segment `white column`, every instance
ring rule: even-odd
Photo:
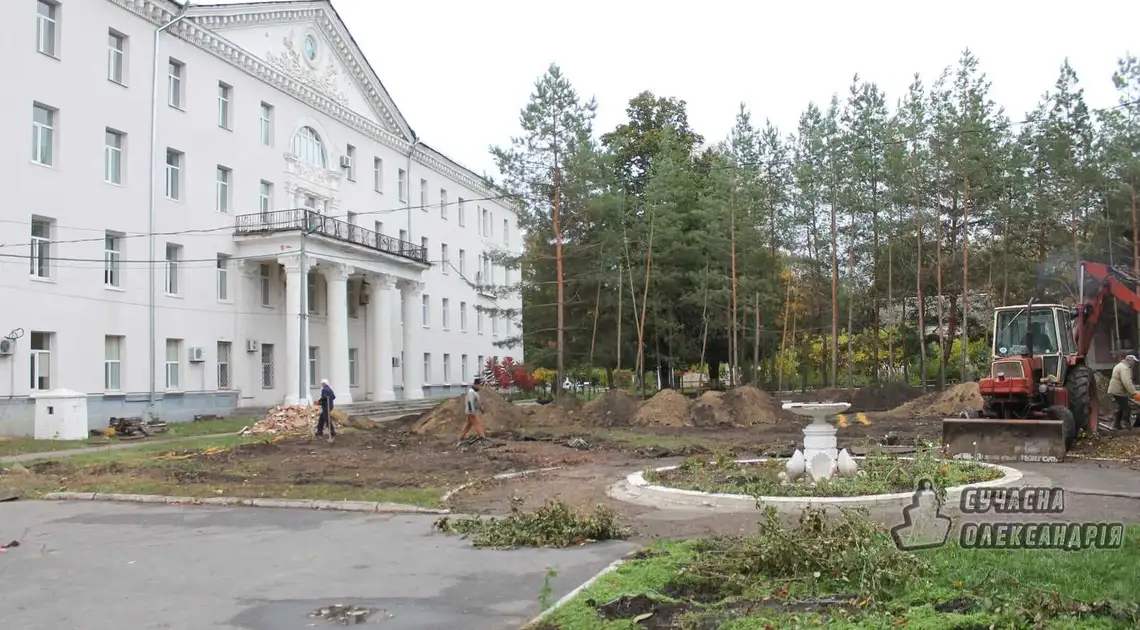
[[[285,393],[284,404],[303,404],[309,401],[309,393],[307,385],[308,359],[307,350],[301,347],[302,303],[302,291],[307,290],[307,272],[310,265],[306,264],[302,270],[299,256],[278,258],[278,262],[284,266],[286,277],[286,299],[285,336],[286,355],[284,365],[275,366],[275,380],[283,386]],[[305,370],[305,388],[300,388],[301,369]]]
[[[327,289],[328,318],[327,323],[330,362],[328,379],[337,397],[337,404],[352,404],[349,357],[348,313],[347,302],[348,298],[347,281],[354,269],[350,265],[334,264],[327,267],[325,275],[328,284]]]
[[[403,345],[404,359],[402,365],[404,399],[422,399],[424,396],[422,387],[423,383],[423,357],[418,341],[423,333],[422,308],[421,299],[424,283],[412,281],[403,281],[401,286],[403,321]]]
[[[372,401],[386,401],[395,400],[392,365],[393,355],[392,312],[392,303],[396,282],[391,276],[379,275],[372,279],[373,288],[370,303],[368,307],[370,348],[369,353],[371,366],[369,372],[372,385]]]

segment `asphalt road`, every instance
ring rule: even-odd
[[[333,604],[359,605],[374,610],[365,626],[399,630],[455,628],[497,630],[518,628],[538,613],[546,566],[554,568],[552,602],[634,548],[630,543],[608,543],[561,550],[479,551],[460,539],[429,532],[434,517],[415,515],[374,515],[277,509],[150,506],[117,503],[18,501],[0,504],[0,537],[4,543],[17,538],[22,545],[0,553],[1,627],[91,630],[203,630],[207,629],[282,630],[341,627],[335,622],[309,617],[313,610]]]

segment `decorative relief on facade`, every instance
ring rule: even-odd
[[[298,49],[293,32],[283,38],[284,50],[279,54],[267,53],[266,58],[273,65],[296,78],[304,84],[343,106],[348,106],[349,100],[347,95],[340,87],[340,75],[334,59],[330,59],[322,66],[316,64],[317,56],[316,39],[310,34],[306,34],[304,41],[304,57]]]
[[[385,125],[378,125],[360,115],[300,78],[241,49],[228,44],[209,30],[311,21],[320,13],[324,17],[318,20],[321,31],[338,50],[347,51],[352,49],[323,9],[287,9],[238,14],[200,16],[181,22],[172,29],[173,34],[228,62],[269,85],[285,91],[315,110],[320,111],[373,139],[405,155],[411,150],[412,143],[404,138],[395,117],[383,102],[383,98],[373,85],[371,79],[355,59],[355,54],[349,54],[347,64],[363,86],[382,117]],[[485,197],[494,197],[503,194],[487,186],[482,179],[417,146],[414,159],[435,171]],[[157,25],[167,23],[176,15],[169,4],[153,0],[108,0]],[[499,202],[509,207],[513,205],[510,200],[504,199]]]

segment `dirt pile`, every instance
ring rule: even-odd
[[[465,406],[465,393],[442,403],[423,415],[412,428],[412,433],[419,435],[427,435],[458,434],[462,429],[466,419]],[[519,408],[506,400],[492,389],[484,387],[479,393],[485,411],[481,419],[487,431],[497,431],[512,430],[523,424],[524,415]]]
[[[584,406],[578,398],[571,396],[563,396],[546,405],[529,405],[519,409],[524,410],[527,425],[543,427],[555,427],[586,423],[586,415]]]
[[[724,403],[732,422],[739,426],[748,426],[800,421],[798,416],[782,408],[781,402],[776,400],[766,393],[752,386],[747,385],[732,389],[725,393],[723,397]]]
[[[242,434],[267,435],[272,435],[309,432],[314,431],[320,415],[319,407],[308,405],[283,405],[271,409],[264,418],[258,421],[248,428]]]
[[[631,422],[638,409],[640,401],[626,391],[619,389],[610,389],[600,397],[589,402],[583,407],[581,419],[587,424],[594,426],[608,427],[615,426],[628,426]]]
[[[729,426],[733,425],[732,419],[724,403],[723,394],[717,391],[705,391],[693,404],[690,411],[692,425],[698,427],[708,427]]]
[[[940,417],[954,415],[964,409],[981,409],[983,404],[979,391],[978,382],[969,382],[950,387],[943,391],[930,393],[910,401],[891,410],[892,413],[907,415],[914,417]]]
[[[632,419],[634,424],[640,426],[667,426],[672,427],[691,426],[692,422],[690,415],[690,401],[683,395],[672,389],[665,389],[660,391],[638,408]]]

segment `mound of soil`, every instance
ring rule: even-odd
[[[526,423],[531,426],[546,427],[551,427],[586,424],[586,415],[581,401],[573,396],[560,397],[550,404],[542,405],[529,405],[519,409],[525,409]]]
[[[640,426],[663,426],[676,427],[691,426],[690,409],[690,401],[682,394],[672,389],[663,389],[639,407],[633,417],[633,424]]]
[[[723,395],[723,401],[732,423],[741,426],[748,426],[789,422],[801,422],[798,416],[783,409],[782,404],[766,393],[754,387],[746,385],[732,389]]]
[[[871,411],[885,411],[893,409],[917,398],[922,394],[920,390],[902,382],[892,381],[881,385],[862,388],[856,390],[849,400],[842,401],[852,403],[852,411],[866,412]]]
[[[970,382],[953,386],[939,392],[933,392],[910,401],[893,409],[891,413],[907,415],[914,417],[939,417],[953,415],[964,409],[981,409],[983,404],[979,391],[978,383]]]
[[[717,391],[706,391],[693,403],[690,413],[692,425],[698,427],[708,427],[729,426],[733,425],[732,419],[724,403],[723,394]]]
[[[640,402],[626,391],[619,389],[611,389],[600,397],[589,402],[584,406],[582,419],[586,424],[605,427],[618,426],[628,426],[638,409]]]
[[[420,420],[412,427],[412,433],[419,435],[457,434],[461,431],[466,418],[465,411],[465,393],[442,403],[422,416]],[[481,419],[487,431],[503,431],[512,430],[523,424],[524,415],[518,407],[507,401],[491,388],[484,388],[479,392],[485,411]]]

